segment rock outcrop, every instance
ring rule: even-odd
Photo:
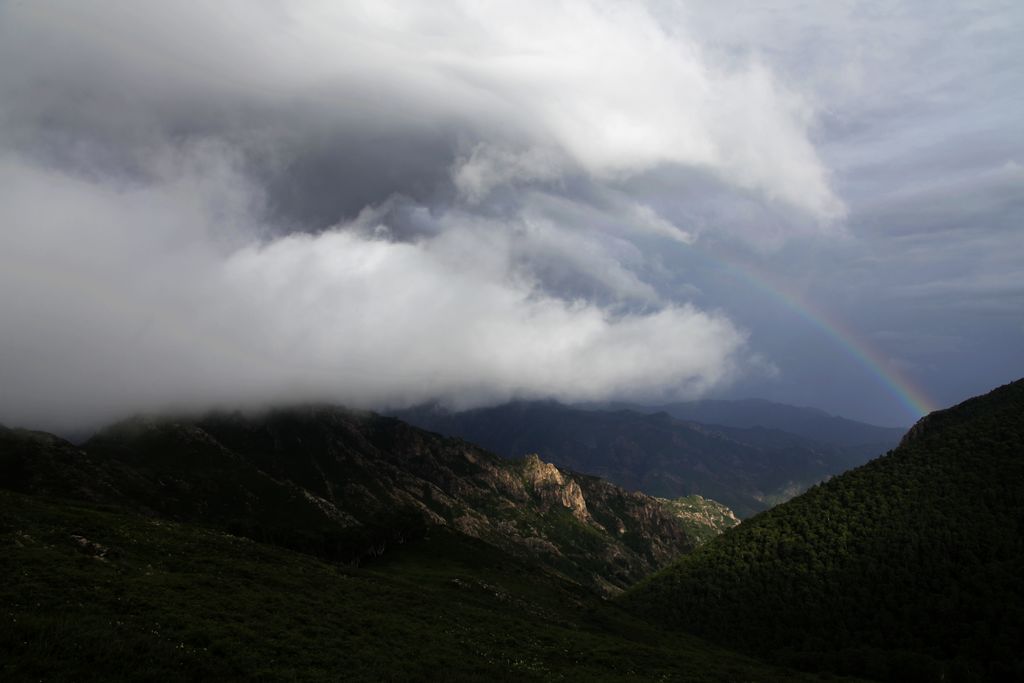
[[[662,506],[684,524],[690,536],[699,544],[707,541],[740,523],[739,519],[732,510],[718,502],[698,495],[693,495],[672,500],[664,499],[658,499]]]

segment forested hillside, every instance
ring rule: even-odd
[[[639,586],[624,599],[646,615],[731,645],[806,669],[848,672],[891,681],[987,680],[1004,681],[1024,679],[1024,438],[1024,379],[921,420],[894,451],[745,522]]]

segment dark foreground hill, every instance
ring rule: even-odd
[[[674,498],[696,494],[721,502],[744,518],[793,496],[817,482],[861,464],[895,446],[900,434],[863,424],[863,438],[881,440],[855,445],[817,441],[773,428],[713,426],[681,420],[664,412],[652,414],[629,410],[584,410],[550,402],[517,402],[495,407],[454,413],[429,406],[399,413],[401,418],[413,424],[448,435],[464,438],[510,458],[533,452],[559,466],[600,476],[628,489],[637,489],[656,496]]]
[[[848,672],[891,681],[1024,681],[1024,467],[1024,379],[923,419],[911,430],[897,449],[866,465],[834,479],[729,531],[627,594],[625,602],[647,616],[730,645],[806,669]]]
[[[630,494],[595,478],[563,472],[535,457],[508,462],[473,446],[370,415],[320,408],[272,412],[258,417],[224,416],[195,420],[133,420],[108,429],[79,448],[50,434],[0,429],[0,545],[0,680],[147,680],[556,681],[560,680],[797,681],[812,679],[638,619],[603,595],[690,547],[680,517],[700,501],[677,501],[673,510],[643,494]]]
[[[443,525],[535,562],[573,581],[613,593],[695,547],[692,518],[648,495],[627,492],[598,478],[565,472],[533,456],[511,462],[470,444],[417,429],[394,419],[322,406],[246,416],[235,414],[193,419],[134,419],[105,429],[80,447],[44,433],[0,429],[0,488],[110,504],[148,515],[209,525],[240,535],[348,563],[381,553],[389,546],[417,538],[430,526]]]
[[[669,632],[636,618],[593,593],[446,527],[433,527],[425,538],[399,546],[362,567],[339,564],[208,528],[87,505],[53,501],[0,490],[0,681],[240,680],[349,681],[577,681],[800,682],[820,679],[764,664],[684,634]]]

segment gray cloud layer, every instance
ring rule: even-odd
[[[329,399],[360,405],[416,402],[440,396],[459,406],[520,395],[549,395],[567,399],[641,393],[667,387],[696,394],[733,373],[743,337],[727,319],[678,304],[641,314],[612,314],[588,302],[547,296],[511,259],[513,235],[450,216],[438,237],[407,243],[373,237],[380,225],[370,215],[315,235],[299,234],[258,242],[244,240],[254,204],[244,181],[225,168],[219,150],[200,149],[162,182],[117,189],[90,180],[8,163],[0,165],[0,198],[8,221],[3,240],[0,309],[4,320],[2,378],[7,419],[30,420],[60,414],[95,420],[140,407],[185,406],[276,400]]]
[[[752,360],[742,332],[725,317],[661,295],[645,276],[648,258],[636,238],[689,242],[694,236],[621,188],[630,177],[664,168],[690,168],[724,192],[736,189],[808,216],[803,225],[824,229],[843,209],[807,136],[809,112],[798,95],[779,86],[763,66],[719,70],[703,61],[699,44],[663,28],[641,7],[580,1],[512,8],[458,3],[426,9],[399,3],[221,3],[214,9],[187,4],[98,2],[3,5],[0,61],[0,204],[3,208],[0,372],[5,389],[0,418],[13,422],[93,420],[160,406],[322,398],[363,405],[406,403],[439,397],[458,406],[519,396],[552,396],[568,400],[643,395],[694,396],[727,381]],[[757,130],[748,125],[751,103],[761,109]],[[778,148],[788,148],[786,168],[777,168]]]
[[[876,387],[834,358],[811,333],[793,356],[792,320],[750,292],[722,281],[720,265],[738,255],[848,320],[918,378],[930,377],[960,349],[993,343],[1021,311],[1020,142],[1007,144],[1008,132],[1020,131],[1020,50],[1011,46],[1022,14],[1011,4],[951,5],[946,13],[855,2],[775,7],[752,1],[722,22],[720,3],[626,3],[580,0],[524,4],[361,2],[124,3],[111,1],[0,4],[0,409],[0,422],[77,424],[167,406],[323,399],[373,407],[438,398],[462,406],[526,395],[573,399],[683,397],[726,391],[729,386],[891,422]],[[959,306],[963,322],[989,316],[979,332],[950,331],[933,307]],[[1006,345],[982,376],[1023,365]],[[933,382],[933,394],[959,395],[970,382]],[[815,379],[824,372],[845,391],[830,390]]]

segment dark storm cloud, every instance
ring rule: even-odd
[[[641,6],[573,1],[516,8],[501,5],[368,3],[25,3],[0,6],[0,312],[5,322],[0,338],[0,420],[71,425],[144,409],[316,398],[373,406],[439,398],[458,406],[522,396],[592,399],[613,396],[694,396],[727,382],[758,360],[745,349],[745,333],[725,316],[659,293],[649,276],[657,262],[647,251],[650,240],[686,243],[694,236],[633,195],[624,182],[651,169],[687,167],[725,193],[740,192],[795,208],[826,233],[843,210],[806,135],[811,113],[796,92],[780,87],[758,63],[722,69],[703,62],[700,44],[678,31],[667,31]],[[759,131],[750,128],[750,107],[759,109]]]
[[[687,396],[738,389],[889,422],[892,398],[777,306],[726,275],[742,261],[826,307],[937,396],[961,396],[970,380],[943,381],[939,367],[985,349],[973,381],[983,383],[1024,363],[1008,349],[1024,335],[1018,323],[1021,183],[1020,13],[1013,3],[955,3],[938,12],[923,4],[746,3],[723,22],[721,3],[625,3],[582,0],[535,4],[302,2],[130,3],[100,1],[0,4],[0,384],[0,421],[89,421],[143,408],[319,398],[371,406],[439,398],[461,406],[525,395],[574,399]],[[951,331],[943,306],[974,323]]]
[[[624,178],[657,165],[700,167],[735,185],[775,195],[823,217],[841,210],[804,135],[809,113],[797,95],[779,88],[768,71],[754,64],[732,70],[716,70],[703,63],[697,43],[665,32],[642,9],[585,2],[558,3],[549,9],[474,8],[457,4],[427,10],[395,5],[308,3],[285,7],[269,4],[225,3],[215,12],[193,6],[96,2],[87,7],[73,3],[7,8],[4,63],[19,65],[1,75],[7,99],[4,134],[18,150],[47,155],[62,165],[110,166],[142,171],[153,148],[164,142],[215,137],[238,147],[267,187],[274,208],[307,221],[333,223],[398,193],[427,203],[452,185],[477,203],[509,182],[552,181],[577,171],[606,181]],[[758,107],[758,132],[748,126],[751,106]]]

